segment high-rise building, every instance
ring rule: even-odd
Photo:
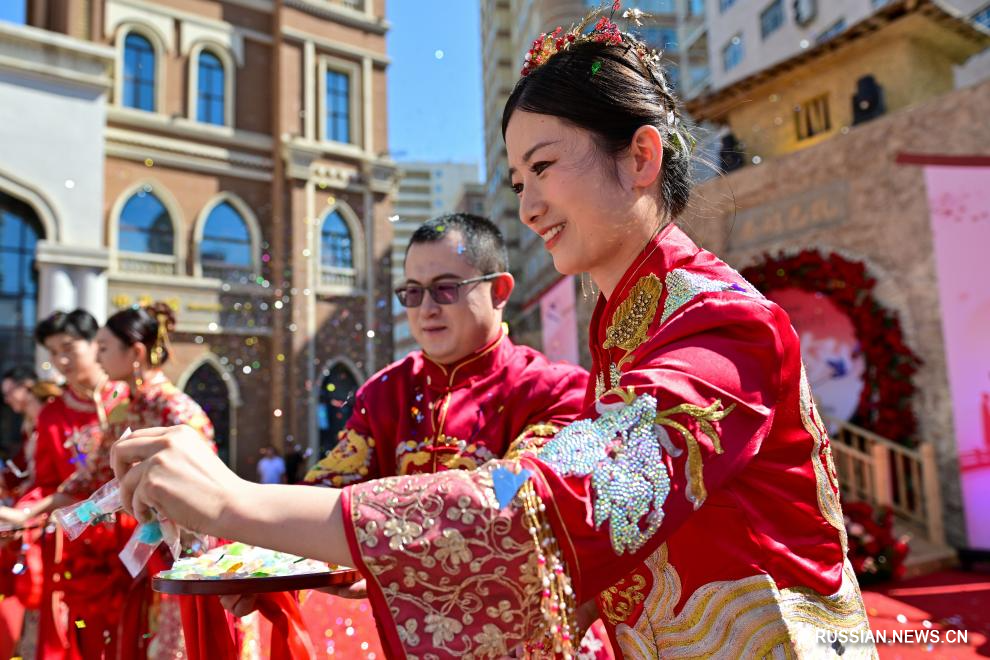
[[[519,224],[517,200],[508,185],[508,168],[501,131],[501,116],[504,105],[519,75],[525,52],[540,33],[562,25],[565,29],[593,8],[606,3],[596,0],[481,0],[482,62],[484,87],[485,165],[486,193],[489,215],[505,233],[509,242],[512,268],[517,284],[508,315],[514,338],[537,347],[542,347],[539,298],[554,287],[560,276],[555,270],[541,238]],[[663,53],[667,75],[681,94],[691,96],[705,89],[709,81],[706,25],[704,21],[704,3],[700,0],[643,0],[634,4],[649,15],[642,27],[628,26],[617,16],[620,27],[628,28]],[[586,330],[579,314],[579,330],[583,338]]]
[[[397,167],[387,158],[385,0],[78,0],[28,0],[26,26],[10,27],[1,41],[0,98],[18,98],[16,110],[4,103],[0,142],[0,209],[12,208],[33,239],[12,245],[3,232],[1,251],[26,255],[25,278],[38,266],[39,289],[21,291],[32,313],[19,331],[29,334],[37,317],[82,305],[101,318],[135,304],[164,299],[175,309],[178,321],[166,374],[204,405],[217,427],[221,454],[244,474],[252,474],[258,446],[306,445],[315,450],[331,445],[347,417],[354,388],[391,358],[390,268],[391,199]],[[66,125],[83,134],[72,140],[63,140]],[[72,94],[46,89],[74,87]]]
[[[707,30],[710,43],[711,88],[717,90],[835,37],[849,27],[890,4],[892,0],[760,0],[704,0],[707,4]],[[944,0],[943,5],[959,14],[990,24],[990,4],[985,0]]]
[[[468,187],[478,185],[478,169],[475,164],[442,162],[402,162],[400,173],[400,181],[394,203],[394,215],[390,216],[393,232],[390,288],[404,279],[403,267],[405,250],[414,231],[424,222],[439,215],[458,211]],[[390,295],[393,329],[393,359],[399,359],[418,347],[410,334],[405,312],[394,295]]]

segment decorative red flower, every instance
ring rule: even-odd
[[[910,379],[917,371],[921,359],[906,345],[900,321],[894,313],[879,304],[874,295],[876,280],[868,275],[865,264],[846,259],[834,253],[826,255],[811,249],[792,255],[766,256],[763,263],[743,270],[742,275],[764,293],[780,288],[794,287],[815,293],[823,293],[845,313],[853,324],[866,366],[863,388],[853,422],[904,445],[913,446],[917,421],[910,404],[916,391]]]

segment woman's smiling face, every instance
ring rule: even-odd
[[[634,198],[621,184],[622,171],[609,157],[601,154],[588,131],[570,125],[556,117],[517,110],[509,121],[505,138],[512,186],[519,199],[520,218],[523,224],[541,236],[554,261],[555,268],[563,274],[592,273],[606,268],[625,267],[614,263],[617,256],[627,252],[623,247],[630,234],[622,229],[630,218],[629,211]]]

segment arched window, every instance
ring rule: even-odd
[[[225,71],[222,61],[213,53],[205,50],[200,53],[198,60],[197,91],[197,119],[201,122],[219,125],[225,125]]]
[[[228,280],[242,278],[247,279],[253,275],[253,260],[251,236],[245,218],[228,202],[224,202],[214,207],[206,219],[200,244],[200,256],[203,276]]]
[[[146,185],[127,200],[120,213],[117,225],[117,247],[120,252],[118,259],[118,268],[127,271],[170,275],[175,274],[177,262],[174,250],[175,246],[174,228],[171,216],[161,200],[151,190],[150,185]]]
[[[27,204],[0,191],[0,300],[0,374],[12,366],[34,364],[34,347],[32,335],[37,318],[37,273],[35,267],[35,254],[37,242],[44,237],[43,228],[35,212]],[[20,419],[5,405],[0,402],[0,446],[7,442],[15,443],[19,441]]]
[[[349,227],[339,211],[332,211],[324,220],[321,231],[320,251],[321,284],[326,286],[341,285],[353,286],[355,282],[355,274],[352,236]]]
[[[126,36],[124,44],[124,61],[123,106],[152,112],[155,110],[156,66],[156,55],[153,47],[149,40],[139,34],[132,32]]]
[[[339,433],[345,426],[352,413],[354,402],[354,396],[358,388],[358,384],[354,376],[348,368],[342,364],[338,363],[324,373],[319,394],[319,405],[317,409],[317,425],[319,430],[320,444],[320,456],[324,455],[337,444]]]
[[[215,441],[219,457],[230,467],[235,468],[230,464],[231,454],[231,416],[230,391],[223,377],[211,363],[203,363],[192,373],[183,390],[199,404],[210,419],[214,426],[215,432]]]
[[[118,234],[118,249],[130,252],[169,255],[174,254],[174,232],[171,217],[158,197],[147,189],[142,189],[131,197],[124,206],[120,215]]]

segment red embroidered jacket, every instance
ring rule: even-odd
[[[845,536],[829,442],[804,376],[798,338],[785,313],[712,254],[696,247],[676,226],[668,226],[644,249],[608,300],[600,299],[591,324],[596,388],[582,419],[561,430],[541,448],[516,460],[490,462],[478,470],[390,478],[347,487],[343,499],[351,549],[367,579],[376,618],[390,624],[386,641],[394,657],[500,656],[522,643],[565,655],[574,648],[570,610],[593,597],[623,657],[838,657],[874,657],[873,644],[834,646],[818,641],[817,630],[867,632],[868,624],[856,581],[845,555]]]
[[[473,469],[494,458],[503,458],[513,444],[516,451],[534,444],[576,418],[582,409],[589,374],[583,368],[563,363],[553,363],[533,348],[513,344],[502,332],[494,342],[454,365],[442,366],[418,351],[376,373],[356,394],[353,413],[340,437],[339,443],[307,476],[307,482],[338,486],[380,477],[438,471],[457,468]]]

